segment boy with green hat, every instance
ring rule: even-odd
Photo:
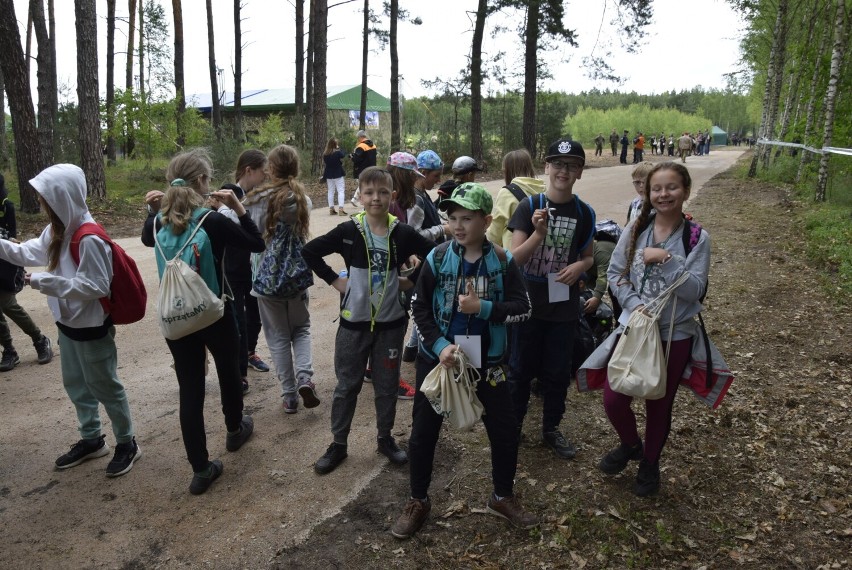
[[[538,517],[524,510],[513,494],[518,450],[518,431],[504,366],[507,346],[506,325],[529,318],[531,308],[522,277],[509,252],[487,241],[485,234],[491,222],[492,198],[484,187],[475,183],[462,183],[439,206],[447,212],[452,240],[438,245],[427,257],[423,264],[411,308],[420,334],[420,347],[416,363],[416,383],[418,390],[414,398],[412,430],[409,440],[410,475],[410,498],[400,516],[390,529],[394,537],[407,539],[423,525],[431,509],[428,493],[436,447],[443,419],[432,407],[420,388],[429,372],[437,366],[454,367],[457,352],[461,347],[480,375],[475,391],[484,408],[483,421],[490,441],[493,485],[494,489],[487,503],[486,512],[505,518],[517,528],[530,528],[538,525]]]

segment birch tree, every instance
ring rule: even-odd
[[[825,99],[825,116],[823,133],[823,148],[832,146],[836,102],[838,97],[838,85],[840,78],[840,73],[847,48],[847,20],[849,16],[846,12],[846,0],[836,0],[837,4],[834,31],[834,41],[832,50],[830,74]],[[820,159],[815,199],[819,201],[825,201],[829,167],[830,153],[823,153]]]

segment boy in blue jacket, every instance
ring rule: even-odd
[[[334,363],[337,382],[332,401],[331,420],[333,439],[325,454],[314,464],[317,474],[327,474],[336,468],[347,456],[347,442],[368,360],[372,362],[372,380],[374,388],[377,430],[377,451],[399,466],[408,462],[407,454],[397,446],[391,433],[394,424],[399,383],[401,349],[408,322],[407,310],[402,302],[400,292],[413,287],[417,271],[406,277],[400,276],[400,270],[412,255],[424,258],[434,246],[433,242],[421,236],[411,226],[401,223],[388,212],[393,192],[393,180],[386,170],[370,166],[361,173],[359,180],[361,199],[364,209],[326,234],[307,243],[302,250],[303,258],[314,273],[341,293],[340,327],[336,336]],[[342,277],[324,261],[324,257],[336,253],[342,255],[349,277]]]
[[[441,209],[447,211],[452,240],[436,247],[424,263],[412,303],[414,318],[420,333],[420,347],[416,363],[416,392],[413,408],[413,425],[409,442],[411,495],[403,511],[390,531],[398,539],[408,538],[422,526],[431,509],[428,493],[435,451],[443,417],[435,412],[420,389],[426,377],[435,366],[453,367],[459,345],[464,344],[465,353],[475,361],[478,353],[480,379],[475,390],[484,407],[483,419],[490,441],[494,490],[487,503],[487,512],[506,519],[518,528],[530,528],[538,525],[538,517],[525,511],[513,494],[518,448],[517,422],[503,364],[507,346],[505,324],[529,319],[531,307],[520,272],[510,253],[488,241],[484,235],[491,222],[492,198],[484,187],[475,183],[464,183],[457,187],[450,197],[441,202]]]

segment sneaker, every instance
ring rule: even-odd
[[[365,368],[364,377],[364,382],[367,383],[372,383],[372,372],[370,367]]]
[[[249,392],[250,388],[247,378],[242,378],[241,380],[242,390],[242,394],[245,395]]]
[[[543,442],[555,451],[558,456],[565,459],[573,459],[576,455],[576,449],[574,445],[566,439],[560,431],[556,430],[551,432],[544,432],[542,435]]]
[[[353,197],[349,200],[353,207],[357,209],[359,206],[359,204],[353,196]]]
[[[538,526],[539,520],[537,516],[525,510],[516,497],[512,496],[504,497],[498,500],[496,496],[492,493],[487,503],[486,511],[491,514],[504,518],[517,528],[528,529]]]
[[[193,478],[189,487],[190,493],[194,495],[199,495],[204,493],[223,472],[223,465],[221,461],[217,459],[210,462],[206,470],[194,473]]]
[[[403,380],[400,379],[398,389],[398,400],[412,400],[416,394],[415,388]]]
[[[269,372],[270,368],[256,353],[251,353],[248,358],[248,365],[255,370],[261,372]]]
[[[302,398],[305,408],[313,408],[320,405],[320,401],[316,393],[314,383],[309,379],[304,379],[298,383],[298,393]]]
[[[599,463],[599,468],[604,474],[614,475],[623,471],[627,466],[630,460],[640,461],[643,456],[643,447],[641,442],[631,446],[622,443],[618,447],[611,450],[603,457]]]
[[[339,206],[338,209],[338,214],[342,216],[346,216],[348,215],[346,211],[344,210],[342,206]]]
[[[240,449],[245,442],[249,439],[253,432],[253,419],[249,415],[244,415],[241,421],[240,430],[234,433],[228,432],[226,436],[226,449],[230,452],[234,452]]]
[[[329,212],[330,215],[332,216],[336,216],[337,214],[337,213],[334,207],[330,207]]]
[[[33,345],[37,352],[37,362],[40,364],[47,364],[52,360],[53,354],[51,342],[49,338],[44,335],[42,335],[40,339],[34,342]]]
[[[322,457],[315,463],[314,468],[315,472],[321,475],[329,473],[335,469],[348,455],[346,445],[336,443],[332,443]]]
[[[427,518],[431,510],[431,503],[428,498],[423,500],[411,498],[406,505],[402,513],[393,524],[391,528],[391,534],[396,538],[401,539],[405,539],[409,538],[420,529]]]
[[[402,362],[415,362],[418,351],[418,346],[405,346],[403,351],[402,358]]]
[[[115,448],[115,453],[113,458],[108,465],[106,469],[106,473],[107,477],[117,477],[127,473],[132,469],[133,465],[142,455],[141,450],[134,437],[130,442],[122,443],[118,443]]]
[[[658,492],[660,484],[660,479],[659,464],[650,464],[644,458],[640,462],[634,486],[634,494],[640,497],[645,497],[653,495]]]
[[[0,358],[0,371],[8,371],[13,369],[20,363],[20,359],[18,354],[14,348],[5,348],[2,353],[2,358]]]
[[[283,399],[283,406],[285,414],[294,414],[298,412],[298,397],[292,394],[290,395],[285,395]]]
[[[399,448],[392,436],[385,437],[377,437],[377,452],[387,457],[394,465],[405,465],[408,461],[408,457],[406,452]]]
[[[70,451],[60,457],[54,462],[57,469],[64,469],[76,466],[87,460],[102,457],[108,454],[110,450],[109,446],[105,443],[105,436],[102,435],[94,439],[82,439],[71,446]]]

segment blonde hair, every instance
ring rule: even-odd
[[[536,174],[532,158],[527,149],[520,149],[511,151],[504,156],[502,166],[504,173],[504,179],[507,186],[515,177],[524,177],[535,178]]]
[[[640,163],[632,170],[631,175],[633,179],[640,179],[644,181],[655,166],[655,163],[646,161]]]
[[[204,205],[204,200],[201,194],[201,179],[205,177],[212,178],[213,170],[208,152],[204,149],[193,149],[175,156],[172,160],[166,170],[166,177],[169,182],[169,186],[163,196],[160,210],[162,223],[169,226],[171,231],[176,235],[182,234],[187,228],[192,217],[194,210]]]

